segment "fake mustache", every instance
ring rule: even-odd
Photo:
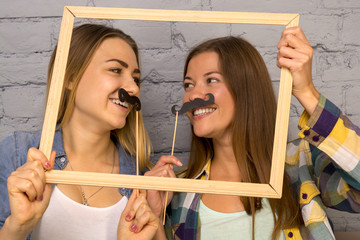
[[[118,93],[120,101],[125,102],[125,101],[132,105],[134,105],[136,111],[140,111],[141,109],[141,103],[138,97],[134,96],[130,96],[126,90],[122,88],[120,89],[119,89]]]
[[[177,111],[179,115],[180,114],[186,113],[186,112],[195,108],[204,107],[209,105],[213,103],[214,101],[214,97],[211,93],[207,93],[206,96],[209,96],[209,100],[205,100],[198,98],[197,97],[194,101],[186,102],[184,103],[180,110],[176,110],[177,105],[174,105],[171,109],[172,113],[175,114],[176,114]]]

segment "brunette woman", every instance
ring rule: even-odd
[[[313,50],[301,29],[297,27],[284,30],[278,46],[278,66],[289,68],[293,77],[293,94],[305,109],[299,121],[300,138],[288,144],[282,199],[271,199],[256,197],[244,197],[188,193],[176,193],[172,200],[167,223],[166,234],[169,239],[308,239],[334,239],[333,231],[325,211],[326,207],[352,212],[360,212],[360,129],[356,126],[333,104],[316,90],[312,81],[311,70]],[[185,178],[256,183],[269,183],[275,122],[276,102],[270,77],[263,59],[254,47],[243,39],[236,37],[224,37],[207,41],[194,48],[187,57],[184,70],[184,92],[183,103],[198,99],[207,100],[206,94],[211,93],[215,98],[214,103],[205,107],[197,108],[187,112],[193,134],[189,164],[185,172]],[[164,169],[171,171],[168,164],[170,157],[163,157],[152,171]]]

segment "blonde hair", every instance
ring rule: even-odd
[[[100,45],[105,39],[112,38],[119,38],[125,41],[134,51],[138,65],[139,65],[139,57],[137,44],[131,37],[120,30],[102,25],[94,24],[84,24],[77,27],[73,30],[64,81],[57,120],[58,128],[62,127],[69,119],[74,107],[76,92],[79,82],[90,62],[94,54]],[[136,113],[134,109],[129,114],[125,126],[121,129],[113,130],[112,134],[116,136],[117,139],[125,151],[134,156],[136,155],[136,135],[135,130],[136,126],[135,115]],[[138,127],[139,133],[139,163],[141,171],[145,171],[146,167],[150,168],[152,165],[149,160],[152,149],[150,139],[144,126],[141,112],[139,111]],[[56,53],[56,46],[49,61],[47,81],[47,98],[49,91]],[[66,87],[71,84],[72,88],[70,89]]]

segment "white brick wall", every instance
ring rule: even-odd
[[[360,126],[360,29],[358,24],[360,20],[360,1],[356,0],[260,0],[256,1],[222,0],[185,0],[181,1],[165,0],[80,0],[74,1],[60,0],[2,0],[0,7],[0,140],[14,130],[31,130],[40,129],[43,115],[47,66],[51,52],[57,41],[64,5],[107,7],[120,7],[165,9],[265,12],[300,13],[300,24],[314,49],[313,70],[314,83],[321,92],[335,103],[356,123]],[[280,72],[276,66],[276,45],[283,27],[273,26],[179,23],[105,20],[91,20],[117,27],[132,35],[138,43],[141,51],[141,68],[143,76],[142,98],[144,119],[154,145],[155,160],[160,154],[170,154],[174,121],[174,117],[170,112],[171,105],[180,104],[183,91],[181,86],[184,57],[191,46],[207,38],[231,34],[243,36],[254,44],[262,54],[268,67],[276,90]],[[183,115],[179,120],[175,151],[179,159],[186,160],[190,136],[188,120]],[[330,211],[336,231],[360,231],[359,215]],[[296,122],[303,109],[294,99],[292,103],[289,134],[289,138],[295,138],[297,135]],[[85,20],[77,20],[78,24]]]

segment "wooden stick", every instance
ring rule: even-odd
[[[175,141],[177,127],[178,117],[178,112],[177,110],[176,115],[175,124],[173,137],[172,148],[171,152],[171,156],[173,156]],[[167,205],[168,196],[168,192],[166,192],[166,196],[164,205],[163,222],[163,226],[165,223],[165,217]]]
[[[175,140],[177,128],[178,118],[178,112],[176,112],[175,124],[174,129],[173,140],[172,145],[171,156],[173,156],[174,150]]]
[[[139,139],[138,122],[138,111],[136,111],[136,176],[139,176],[139,156],[138,158],[139,150]],[[137,189],[137,196],[139,196],[139,189]]]

